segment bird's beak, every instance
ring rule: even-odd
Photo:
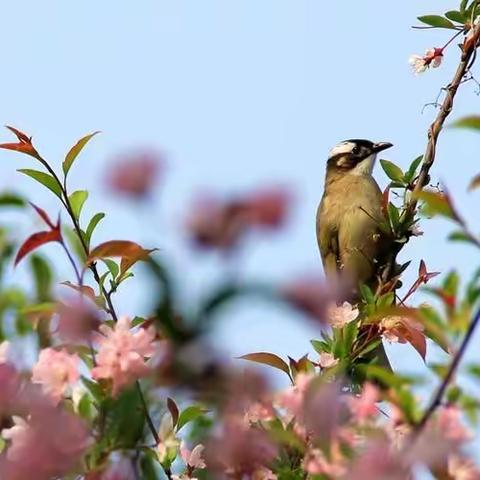
[[[393,145],[392,143],[386,142],[380,142],[373,145],[373,150],[376,154],[377,153],[392,147]]]

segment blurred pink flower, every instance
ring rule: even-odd
[[[325,352],[320,353],[319,362],[320,367],[327,369],[336,366],[338,363],[338,359],[336,359],[331,353]]]
[[[410,467],[408,463],[404,464],[398,457],[394,455],[387,441],[376,440],[367,445],[365,450],[353,463],[348,469],[345,479],[350,480],[368,479],[369,480],[412,480],[410,473]]]
[[[385,317],[380,321],[379,325],[382,337],[386,340],[393,343],[410,343],[418,352],[425,359],[426,351],[426,339],[423,332],[424,328],[422,324],[409,317],[393,315],[391,316]]]
[[[211,439],[206,447],[206,462],[209,468],[223,472],[227,471],[235,477],[241,478],[241,474],[250,475],[260,468],[268,466],[271,461],[273,461],[277,452],[277,447],[271,440],[265,431],[254,427],[248,428],[241,419],[227,418],[224,422],[223,427],[217,436]]]
[[[269,421],[275,419],[275,412],[270,402],[254,402],[249,406],[247,411],[245,414],[245,421],[248,423],[256,423],[260,421]]]
[[[280,288],[280,294],[284,300],[303,313],[322,324],[326,322],[328,307],[338,299],[342,294],[343,289],[342,285],[331,282],[327,283],[323,280],[317,277],[312,276],[293,280]]]
[[[131,331],[131,323],[129,317],[123,317],[112,327],[105,325],[100,325],[100,331],[104,336],[98,335],[99,350],[96,358],[97,366],[92,369],[92,376],[96,379],[104,378],[112,380],[112,393],[114,397],[124,387],[132,383],[139,378],[147,374],[149,370],[144,359],[152,356],[155,351],[154,342],[156,334],[153,326],[146,329],[140,328],[135,331]]]
[[[459,455],[454,454],[449,456],[448,461],[448,474],[452,480],[480,480],[480,471],[479,467],[475,464],[473,460],[465,458]]]
[[[327,323],[334,328],[342,328],[349,323],[353,321],[358,317],[359,313],[358,308],[354,307],[348,302],[345,301],[341,306],[337,306],[336,304],[332,304],[328,306],[326,314],[327,316]]]
[[[416,54],[410,55],[409,62],[415,74],[424,73],[430,66],[436,68],[440,66],[443,59],[443,48],[431,48],[426,50],[425,54],[422,56]]]
[[[335,478],[343,476],[347,472],[344,458],[340,455],[336,454],[329,460],[320,449],[314,449],[308,451],[303,460],[303,467],[306,472],[312,475],[326,475]]]
[[[98,310],[93,308],[83,300],[69,303],[59,303],[57,308],[58,320],[58,324],[56,330],[61,338],[65,341],[70,342],[76,342],[90,340],[92,336],[93,332],[97,331],[100,324],[100,320]]]
[[[277,475],[276,475],[269,469],[265,467],[260,467],[253,472],[251,476],[251,480],[277,480]]]
[[[362,390],[361,394],[357,396],[351,395],[348,399],[348,405],[353,416],[356,421],[361,424],[367,420],[378,415],[379,411],[376,404],[380,401],[380,395],[378,389],[370,383],[365,383]]]
[[[191,238],[196,246],[204,248],[214,248],[227,251],[236,246],[240,239],[246,232],[248,225],[243,209],[239,204],[232,202],[225,204],[219,200],[212,197],[208,197],[204,196],[196,200],[187,218],[186,227]]]
[[[144,197],[152,191],[158,176],[163,166],[163,155],[152,151],[141,151],[121,156],[115,164],[111,166],[107,178],[107,183],[110,188],[117,193],[127,195],[138,198]]]
[[[282,226],[286,219],[291,202],[291,196],[289,192],[282,188],[274,188],[270,187],[253,192],[243,200],[243,207],[248,218],[250,224],[266,228],[276,229]]]
[[[295,378],[295,385],[289,387],[278,395],[277,400],[280,406],[286,409],[291,415],[296,416],[301,414],[303,410],[305,395],[312,381],[315,377],[315,375],[301,372]]]
[[[45,394],[52,398],[55,404],[59,403],[68,387],[75,383],[79,378],[78,364],[80,360],[77,354],[70,354],[64,349],[58,350],[51,348],[41,350],[37,363],[33,366],[32,373],[32,382],[41,384]]]
[[[202,457],[202,454],[205,447],[201,444],[196,445],[191,451],[187,448],[183,440],[180,445],[180,453],[182,458],[186,465],[192,469],[202,469],[206,467],[205,461]]]
[[[443,438],[456,442],[461,443],[472,439],[473,435],[462,423],[462,413],[458,407],[450,406],[442,407],[438,412],[435,425],[439,430]]]
[[[110,464],[107,469],[102,472],[98,480],[136,480],[137,478],[133,468],[131,459],[122,456],[118,459],[112,460]]]
[[[290,195],[286,190],[282,189],[269,188],[256,191],[246,195],[228,200],[223,200],[210,196],[204,196],[197,199],[187,218],[186,227],[193,241],[197,246],[205,248],[215,248],[227,251],[235,247],[245,235],[256,228],[278,229],[285,221],[290,203]]]
[[[48,480],[52,478],[62,477],[70,471],[79,460],[92,441],[83,423],[78,417],[54,406],[36,405],[32,409],[27,420],[14,417],[15,423],[13,427],[2,431],[2,436],[9,440],[10,444],[0,465],[0,475],[1,479],[30,480]]]
[[[0,364],[7,363],[8,363],[8,360],[10,348],[10,342],[6,340],[0,343]]]

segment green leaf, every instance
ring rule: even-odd
[[[88,244],[90,244],[91,238],[92,235],[99,222],[105,217],[105,213],[101,212],[99,212],[93,216],[88,225],[86,231],[86,239]]]
[[[42,302],[48,301],[51,297],[51,292],[53,276],[49,263],[41,256],[37,254],[33,254],[30,258],[30,264],[34,278],[37,301]]]
[[[451,21],[444,17],[437,15],[428,15],[424,16],[417,17],[419,21],[430,26],[440,28],[455,29],[455,25]]]
[[[452,21],[457,22],[461,24],[465,23],[467,19],[464,14],[460,11],[458,11],[453,10],[445,13],[445,17]]]
[[[32,178],[46,187],[54,193],[57,197],[62,198],[62,190],[60,185],[54,177],[49,174],[39,171],[31,169],[20,169],[16,170]]]
[[[405,181],[409,183],[410,182],[414,179],[417,170],[423,159],[423,155],[421,155],[415,159],[411,164],[409,168],[405,174]]]
[[[311,340],[310,342],[317,353],[330,352],[331,346],[330,344],[325,341],[315,340]]]
[[[105,264],[109,270],[114,280],[118,275],[120,269],[118,265],[114,260],[106,258],[102,259],[102,260]]]
[[[290,373],[288,364],[282,359],[276,355],[271,353],[265,352],[258,352],[244,355],[239,357],[238,358],[270,366],[280,370],[286,373],[290,378]]]
[[[459,286],[460,280],[458,273],[458,272],[454,271],[449,272],[449,273],[443,282],[443,288],[447,295],[452,295],[450,296],[456,297],[458,293]]]
[[[380,162],[383,169],[386,174],[391,180],[396,182],[403,183],[404,181],[404,174],[400,167],[399,167],[392,162],[391,162],[387,160],[381,159]]]
[[[397,207],[391,202],[389,202],[388,207],[388,212],[392,227],[393,231],[396,231],[399,224],[400,218],[399,212]]]
[[[467,235],[464,231],[458,230],[453,232],[449,235],[448,239],[452,241],[464,242],[469,243],[473,245],[476,245],[474,241],[470,238],[468,234]]]
[[[423,191],[418,193],[417,197],[424,202],[427,208],[428,214],[433,215],[437,214],[454,220],[458,219],[457,215],[454,210],[450,202],[449,198],[445,195],[439,193],[428,191]]]
[[[26,206],[26,201],[20,196],[16,194],[12,193],[4,193],[0,195],[0,206],[3,207],[22,207]]]
[[[362,297],[364,300],[366,304],[374,304],[375,302],[375,297],[372,291],[367,285],[363,284],[360,285],[360,290]]]
[[[100,132],[98,131],[94,132],[94,133],[87,135],[79,140],[70,150],[67,154],[64,161],[62,165],[63,171],[66,177],[73,163],[82,150],[89,141],[92,138]]]
[[[476,130],[480,130],[480,116],[474,115],[470,116],[467,116],[460,119],[454,122],[450,125],[450,127],[455,128],[466,128]]]
[[[190,406],[181,412],[178,418],[177,426],[176,428],[177,432],[186,424],[195,420],[206,412],[206,411],[198,406]]]
[[[462,0],[460,6],[460,11],[463,13],[467,12],[466,11],[467,5],[469,0]]]
[[[79,219],[83,206],[88,197],[88,191],[82,190],[73,192],[69,197],[69,201],[74,214],[75,218]]]

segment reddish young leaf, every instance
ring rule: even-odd
[[[286,373],[290,378],[290,373],[288,364],[282,359],[276,355],[271,353],[265,352],[258,352],[244,355],[239,357],[238,358],[270,366],[278,369]]]
[[[128,270],[132,266],[139,261],[146,261],[151,253],[157,249],[142,249],[142,250],[134,254],[127,257],[122,257],[120,265],[120,277],[122,277]]]
[[[19,141],[16,143],[6,143],[0,144],[0,148],[16,151],[27,154],[36,158],[40,158],[37,152],[33,146],[31,140],[27,135],[11,126],[7,126],[7,128],[15,134]]]
[[[177,424],[179,416],[179,411],[178,407],[175,402],[172,398],[168,397],[167,400],[167,406],[170,413],[172,417],[173,426],[174,428]]]
[[[415,328],[411,328],[408,324],[404,323],[403,325],[406,330],[405,337],[409,343],[413,346],[418,353],[419,353],[423,360],[425,360],[426,354],[426,336],[422,332]]]
[[[112,240],[101,244],[94,248],[90,253],[87,259],[87,264],[94,262],[94,261],[103,258],[114,257],[129,258],[144,257],[152,251],[146,250],[136,243],[131,241],[121,240]]]
[[[19,250],[15,259],[14,264],[15,266],[28,254],[39,247],[47,243],[54,242],[61,242],[62,240],[61,234],[59,229],[55,229],[50,231],[44,231],[35,233],[28,238],[22,245]]]
[[[92,300],[94,302],[96,302],[96,295],[94,290],[92,287],[85,285],[80,286],[72,283],[68,281],[65,281],[60,284],[68,287],[81,293]]]
[[[37,213],[52,230],[59,228],[59,225],[55,226],[50,219],[47,213],[42,209],[31,202],[28,203],[34,208]]]

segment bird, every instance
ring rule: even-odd
[[[331,149],[327,160],[324,192],[317,210],[316,223],[317,240],[327,280],[341,278],[343,282],[348,281],[349,287],[345,300],[353,303],[359,301],[359,285],[364,284],[374,289],[377,279],[378,267],[388,248],[388,240],[383,237],[379,224],[385,220],[382,207],[382,191],[373,176],[373,171],[377,156],[381,152],[394,146],[389,142],[374,142],[363,139],[350,139],[341,142]],[[379,356],[384,356],[384,352],[380,352]]]

